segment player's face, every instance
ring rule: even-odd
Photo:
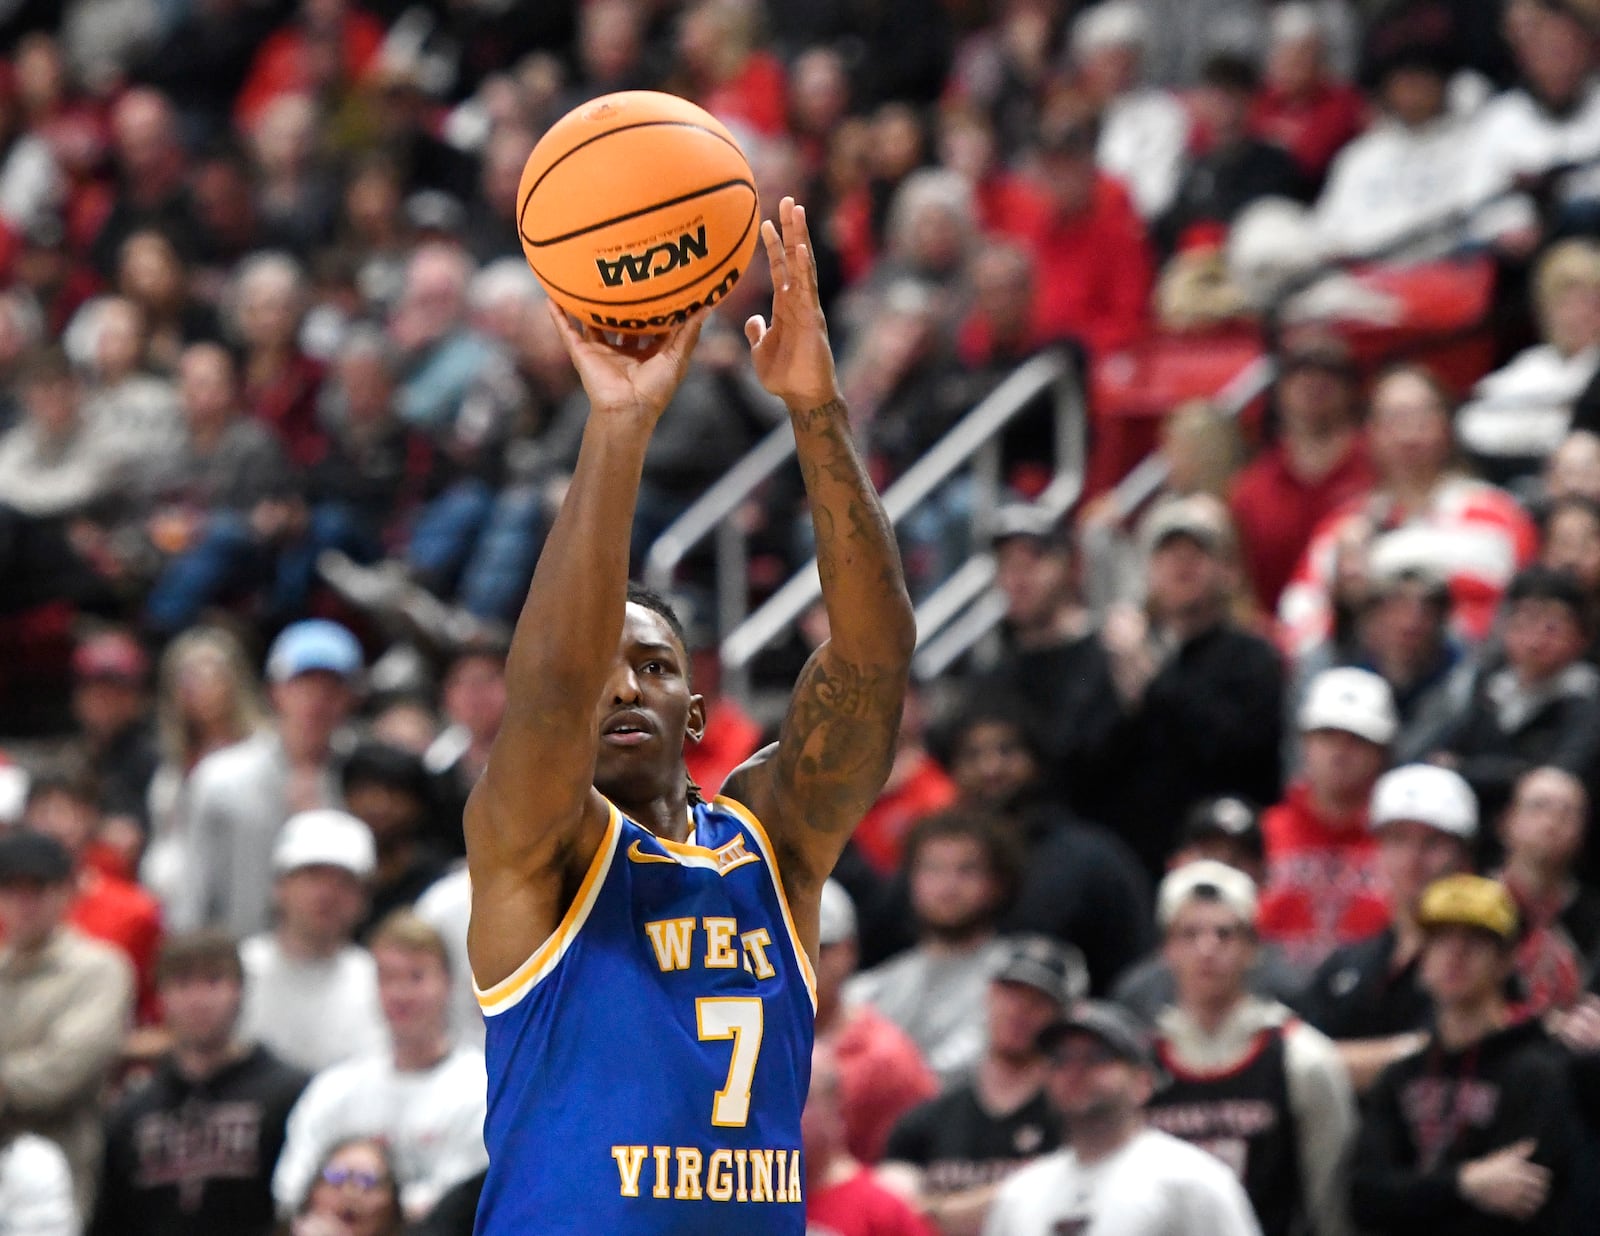
[[[686,736],[698,735],[704,727],[703,700],[690,689],[687,654],[663,617],[644,607],[628,603],[618,654],[597,710],[598,747],[594,783],[601,792],[629,806],[677,791],[683,780],[683,749]]]

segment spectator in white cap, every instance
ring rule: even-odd
[[[1071,37],[1071,54],[1079,85],[1101,113],[1101,124],[1096,157],[1100,168],[1127,183],[1141,216],[1150,221],[1163,213],[1172,202],[1186,159],[1190,123],[1185,109],[1169,91],[1141,86],[1142,55],[1149,38],[1149,24],[1136,0],[1109,0],[1082,13],[1074,24]]]
[[[1388,906],[1388,922],[1371,937],[1340,947],[1326,959],[1294,1004],[1304,1018],[1337,1042],[1357,1091],[1365,1091],[1384,1066],[1415,1049],[1431,1020],[1431,1001],[1418,983],[1418,959],[1423,937],[1414,912],[1424,889],[1439,877],[1471,871],[1473,850],[1478,834],[1478,804],[1468,784],[1453,771],[1430,765],[1412,764],[1393,770],[1378,781],[1371,799],[1370,830],[1376,841],[1377,871]]]
[[[1298,718],[1303,754],[1302,767],[1283,801],[1266,810],[1263,819],[1268,874],[1258,925],[1262,938],[1278,941],[1292,960],[1309,972],[1337,946],[1373,934],[1387,922],[1387,910],[1376,888],[1376,841],[1367,828],[1367,806],[1396,734],[1397,719],[1390,687],[1379,675],[1358,668],[1335,668],[1312,680]]]
[[[839,1097],[844,1119],[846,1146],[851,1157],[869,1166],[880,1160],[891,1130],[900,1115],[938,1093],[938,1083],[917,1046],[906,1033],[868,1004],[846,1004],[841,995],[845,982],[855,973],[859,958],[857,915],[848,891],[834,879],[824,883],[820,906],[815,1039],[818,1046],[831,1052],[839,1075]]]
[[[246,980],[239,1035],[267,1046],[284,1061],[311,1073],[363,1053],[380,1050],[387,1041],[373,957],[353,942],[353,932],[365,913],[368,886],[376,866],[375,847],[368,826],[344,811],[324,808],[298,813],[286,821],[271,855],[270,869],[277,918],[273,930],[244,940],[240,950]]]
[[[1147,1108],[1149,1124],[1215,1153],[1237,1173],[1266,1236],[1311,1232],[1318,1236],[1343,1236],[1350,1231],[1344,1202],[1343,1161],[1356,1128],[1355,1102],[1348,1077],[1333,1044],[1280,1003],[1251,994],[1247,980],[1256,955],[1257,887],[1247,875],[1226,864],[1202,859],[1175,869],[1165,878],[1158,893],[1157,918],[1165,937],[1164,954],[1176,981],[1176,1000],[1158,1015],[1155,1050],[1166,1076]]]
[[[242,742],[206,757],[192,773],[187,815],[182,825],[192,845],[186,889],[169,908],[170,924],[178,929],[219,924],[239,939],[267,929],[272,896],[271,861],[283,821],[296,812],[340,804],[338,766],[343,727],[354,705],[364,654],[352,633],[334,622],[316,619],[295,623],[279,634],[269,651],[265,670],[275,722]]]

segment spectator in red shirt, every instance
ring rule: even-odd
[[[337,48],[337,67],[346,81],[357,82],[376,61],[386,33],[381,22],[345,0],[302,0],[297,19],[270,36],[261,46],[248,77],[235,100],[234,117],[241,132],[251,132],[268,104],[284,94],[315,93],[326,70],[324,48]]]
[[[1125,187],[1096,169],[1097,122],[1076,105],[1054,113],[1042,126],[1039,143],[1039,200],[1016,233],[1031,252],[1035,263],[1034,331],[1044,340],[1077,339],[1096,355],[1113,352],[1134,342],[1146,329],[1152,277],[1152,257],[1145,231]]]
[[[935,1236],[933,1230],[905,1200],[882,1185],[872,1170],[851,1157],[846,1145],[840,1068],[825,1049],[818,1048],[813,1057],[810,1090],[801,1123],[806,1179],[806,1232],[812,1236]]]
[[[683,78],[683,92],[723,121],[746,125],[769,137],[785,132],[787,90],[783,65],[773,54],[757,49],[757,27],[761,14],[758,0],[699,0],[685,9],[678,28],[676,49]]]
[[[81,779],[55,774],[36,778],[30,786],[23,822],[24,826],[54,838],[67,849],[74,861],[76,890],[66,919],[84,935],[118,947],[136,970],[139,1023],[149,1025],[160,1019],[155,985],[155,964],[161,940],[161,915],[158,901],[136,884],[104,873],[84,863],[85,852],[95,838],[102,818],[94,788]]]
[[[1292,962],[1308,969],[1318,966],[1335,947],[1382,930],[1390,915],[1376,875],[1377,841],[1367,827],[1369,802],[1398,726],[1390,686],[1376,674],[1356,668],[1335,668],[1313,679],[1298,719],[1302,739],[1303,769],[1283,800],[1263,814],[1268,877],[1259,915],[1260,937],[1280,943]]]
[[[831,879],[824,884],[820,910],[817,985],[816,1043],[830,1054],[839,1079],[837,1102],[842,1118],[844,1148],[854,1160],[873,1165],[881,1159],[892,1128],[903,1114],[939,1093],[938,1083],[913,1041],[900,1028],[866,1004],[846,1005],[840,995],[845,981],[855,972],[859,955],[857,919],[854,904],[842,885]]]
[[[1360,423],[1357,375],[1349,350],[1337,336],[1321,331],[1290,341],[1280,358],[1276,397],[1280,436],[1238,475],[1228,503],[1239,533],[1243,563],[1258,605],[1266,614],[1276,612],[1279,597],[1317,526],[1335,510],[1369,490],[1375,481]]]
[[[1326,33],[1315,7],[1307,2],[1281,5],[1272,18],[1264,87],[1257,96],[1252,112],[1253,127],[1258,135],[1282,146],[1295,158],[1310,186],[1320,185],[1334,156],[1366,126],[1366,104],[1361,92],[1348,83],[1333,80],[1327,62]]]
[[[285,253],[261,252],[247,259],[239,268],[232,284],[230,302],[232,332],[245,349],[242,365],[243,399],[246,412],[276,432],[294,464],[303,467],[313,464],[327,451],[327,441],[317,421],[317,399],[325,367],[304,354],[297,340],[309,290],[301,265]]]

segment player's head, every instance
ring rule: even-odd
[[[597,720],[599,743],[594,776],[594,786],[613,800],[632,806],[676,793],[686,782],[683,752],[685,739],[698,740],[705,727],[704,699],[692,691],[689,656],[684,627],[670,603],[658,593],[630,583],[616,661],[598,702]]]

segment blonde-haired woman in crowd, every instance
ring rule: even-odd
[[[150,786],[148,802],[151,831],[141,869],[141,881],[165,903],[170,919],[182,918],[174,897],[185,887],[184,863],[190,845],[182,830],[190,772],[205,756],[250,737],[265,723],[267,715],[256,676],[238,639],[226,628],[210,626],[193,628],[176,638],[166,651],[160,665],[156,711],[161,760]]]
[[[1600,244],[1588,239],[1568,239],[1553,245],[1540,261],[1535,273],[1533,295],[1543,342],[1522,351],[1507,364],[1480,380],[1458,415],[1455,427],[1458,441],[1489,480],[1504,484],[1535,476],[1548,455],[1561,445],[1571,427],[1573,405],[1600,370]]]

